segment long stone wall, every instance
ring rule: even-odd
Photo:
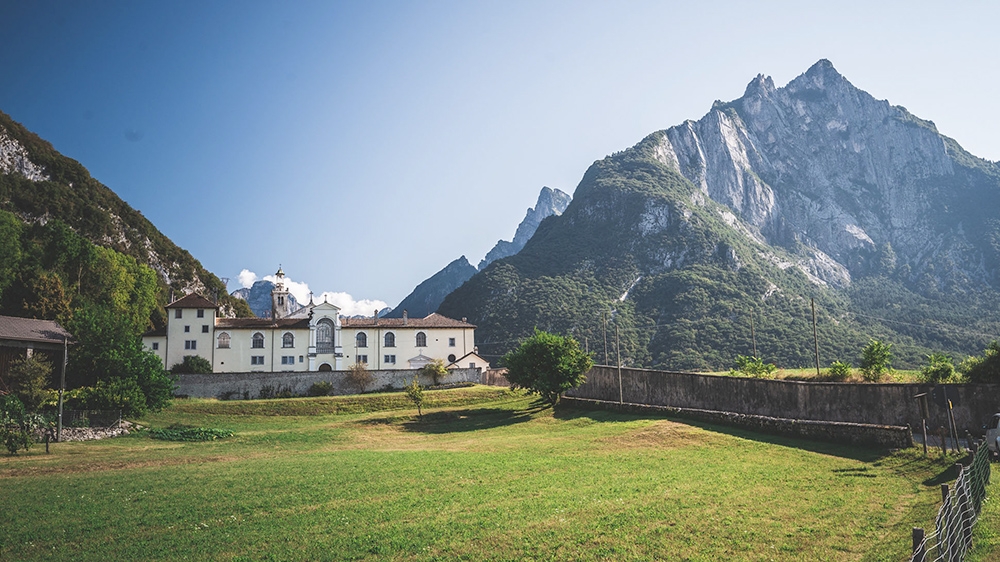
[[[946,396],[952,400],[956,424],[962,434],[968,429],[975,435],[982,433],[981,427],[995,413],[1000,411],[1000,384],[951,384],[947,385],[909,384],[823,383],[758,379],[622,368],[620,385],[618,371],[615,367],[596,366],[587,375],[587,381],[580,387],[567,393],[567,396],[617,402],[620,396],[627,403],[665,406],[804,420],[816,420],[892,426],[908,425],[916,431],[920,428],[921,414],[919,402],[914,396],[928,392],[928,427],[933,433],[940,427],[947,427]]]
[[[860,446],[871,446],[883,448],[906,448],[913,445],[912,434],[908,427],[811,420],[802,420],[707,410],[612,402],[581,398],[563,397],[562,402],[578,408],[610,410],[632,413],[649,413],[679,417],[717,424],[735,426],[765,433]]]
[[[266,388],[275,393],[286,390],[294,395],[303,395],[315,383],[328,380],[333,386],[333,394],[354,394],[358,390],[345,382],[347,371],[327,371],[325,372],[264,372],[179,375],[175,395],[202,398],[256,399],[261,396],[261,390]],[[420,376],[418,370],[380,370],[371,372],[374,376],[374,381],[369,385],[368,390],[375,390],[385,388],[401,389],[417,376],[421,385],[430,385],[434,383],[430,377]],[[481,378],[481,369],[451,369],[447,375],[440,378],[442,384],[465,382],[479,383]]]

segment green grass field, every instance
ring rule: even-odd
[[[504,389],[478,387],[428,392],[430,403],[421,421],[401,394],[237,402],[181,400],[168,410],[142,420],[155,429],[176,423],[235,431],[235,438],[204,442],[157,441],[141,434],[106,441],[55,444],[48,456],[41,445],[17,457],[0,457],[0,560],[654,560],[903,560],[908,554],[911,526],[930,526],[940,498],[938,488],[954,458],[927,462],[913,449],[892,454],[762,435],[710,425],[684,423],[656,417],[541,407],[527,397]],[[986,561],[998,547],[996,534],[984,533],[978,557]],[[991,502],[983,519],[1000,517]]]

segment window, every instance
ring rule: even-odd
[[[281,359],[281,364],[284,365],[293,365],[295,362],[295,356],[282,356]]]
[[[152,345],[152,350],[154,350],[154,351],[159,349],[159,342],[153,342]]]
[[[207,325],[203,325],[202,328],[202,333],[209,333],[209,326]]]
[[[449,363],[454,363],[456,360],[456,356],[453,354],[449,354],[447,358]]]
[[[418,332],[416,335],[416,347],[427,347],[427,340],[425,332]]]
[[[196,317],[199,318],[204,318],[204,310],[202,309],[197,309]]]
[[[195,340],[185,340],[185,349],[188,350],[195,350],[196,348],[197,341]]]
[[[318,353],[330,353],[334,352],[334,328],[333,323],[329,318],[324,318],[318,322],[316,330],[316,345]]]
[[[221,349],[226,349],[230,348],[231,338],[229,334],[225,332],[223,332],[218,335],[217,340],[217,347]]]
[[[395,364],[396,362],[396,356],[394,355],[384,355],[384,360],[383,362],[387,364]]]
[[[367,355],[358,355],[356,358],[356,362],[359,363],[367,363],[368,359]]]
[[[469,364],[469,368],[472,369],[473,369],[477,368],[475,362],[470,362]]]
[[[284,297],[282,296],[278,296],[277,300],[279,306],[283,306],[284,304]]]
[[[185,325],[184,327],[184,331],[185,333],[189,333],[190,331],[190,325]]]
[[[251,356],[251,365],[263,365],[264,363],[264,356]]]
[[[260,349],[264,348],[264,337],[262,333],[258,332],[252,336],[252,348],[260,348]]]
[[[294,347],[294,335],[290,332],[286,332],[282,337],[282,348],[289,348]]]
[[[391,332],[387,332],[384,337],[384,347],[395,347],[395,335]]]
[[[182,309],[176,309],[175,312],[175,318],[177,319],[181,319],[182,317]]]
[[[367,347],[367,335],[363,332],[359,332],[356,336],[356,347],[363,348]]]
[[[299,363],[303,363],[304,361],[304,356],[300,355],[298,358]]]
[[[448,343],[449,347],[455,347],[456,345],[456,338],[448,338]]]

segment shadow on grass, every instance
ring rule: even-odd
[[[439,411],[426,413],[421,417],[415,419],[410,415],[402,421],[401,427],[407,431],[434,434],[469,432],[509,426],[530,421],[537,414],[548,408],[547,404],[535,402],[525,409],[515,410],[499,408],[481,408]],[[392,423],[399,418],[388,419],[378,418],[364,421],[371,424],[386,423]]]
[[[884,449],[814,441],[796,437],[767,434],[737,427],[710,423],[678,416],[670,416],[640,413],[623,413],[605,410],[577,408],[560,404],[556,406],[554,416],[558,419],[569,420],[579,418],[587,418],[597,422],[606,421],[657,420],[664,419],[681,423],[716,433],[724,434],[758,442],[806,450],[812,452],[856,460],[868,463],[875,462],[888,456],[890,450]]]

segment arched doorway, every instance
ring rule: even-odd
[[[322,363],[319,367],[318,371],[323,372],[329,372],[333,370],[330,364],[326,363]]]

